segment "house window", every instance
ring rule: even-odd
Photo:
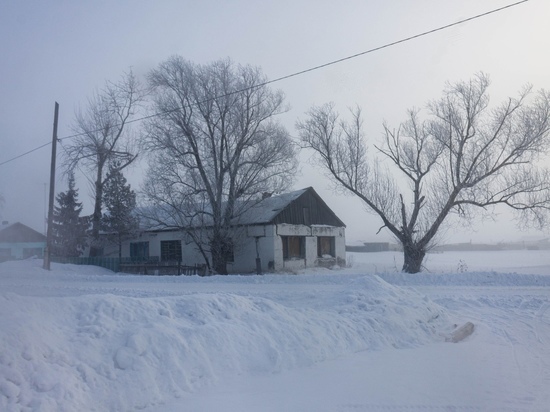
[[[179,261],[179,263],[182,259],[182,253],[181,240],[172,240],[168,241],[161,241],[161,260],[166,261],[166,260]]]
[[[305,237],[301,236],[282,236],[283,254],[283,259],[297,259],[305,257]]]
[[[11,249],[9,248],[0,248],[0,259],[6,259],[11,258]]]
[[[42,258],[43,256],[43,248],[24,248],[23,251],[23,259],[26,259],[35,256]]]
[[[136,261],[143,261],[149,259],[149,242],[146,241],[142,242],[130,242],[130,256],[131,260]]]
[[[335,238],[333,237],[320,236],[317,240],[318,257],[335,257]]]

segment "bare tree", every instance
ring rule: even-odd
[[[128,123],[143,100],[145,94],[134,74],[130,71],[124,74],[118,83],[107,82],[103,90],[96,92],[88,101],[88,106],[86,110],[77,112],[73,129],[77,135],[71,141],[69,145],[65,145],[65,165],[68,170],[73,170],[78,166],[82,166],[93,189],[94,207],[92,218],[92,244],[90,255],[96,255],[102,214],[103,194],[105,185],[112,174],[108,174],[110,166],[117,164],[117,171],[122,171],[137,159],[137,154],[128,132]]]
[[[151,204],[149,216],[161,227],[175,227],[186,230],[203,254],[207,263],[217,273],[227,273],[226,265],[232,253],[232,234],[240,216],[263,192],[279,192],[289,186],[297,165],[295,148],[289,134],[273,117],[285,111],[283,94],[279,91],[273,91],[265,84],[266,80],[260,69],[248,66],[237,66],[229,60],[222,60],[206,65],[195,64],[176,56],[167,60],[149,74],[149,79],[154,95],[154,108],[157,114],[148,122],[147,143],[151,153],[150,166],[144,186],[144,192]]]
[[[550,130],[550,94],[543,90],[534,94],[528,86],[515,98],[510,98],[498,106],[490,109],[487,91],[490,83],[487,75],[479,74],[467,82],[448,83],[441,98],[428,104],[429,118],[422,121],[417,110],[410,110],[406,121],[395,130],[384,124],[384,140],[373,161],[369,160],[362,130],[360,109],[352,110],[352,121],[341,121],[331,104],[309,110],[307,121],[298,121],[297,126],[303,146],[315,150],[325,169],[337,187],[360,198],[371,212],[379,216],[383,224],[403,246],[404,254],[403,272],[419,273],[426,252],[433,244],[436,235],[451,214],[455,214],[469,221],[479,212],[492,215],[495,205],[505,205],[518,212],[524,223],[542,225],[550,205],[550,172],[542,165],[541,158],[548,150]],[[389,162],[396,174],[380,166],[383,159]]]
[[[1,193],[0,196],[0,219],[2,216],[1,212],[3,209],[5,200],[4,199],[3,195]]]

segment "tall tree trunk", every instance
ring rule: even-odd
[[[403,242],[404,261],[402,271],[408,273],[417,273],[421,271],[423,260],[425,256],[426,252],[425,248],[420,246],[416,244],[412,241]]]
[[[228,275],[227,265],[230,255],[230,244],[228,240],[222,236],[214,236],[211,242],[212,266],[215,273],[222,275]]]
[[[122,236],[120,232],[119,231],[118,238],[118,255],[120,261],[122,258]]]
[[[102,213],[103,190],[102,175],[102,167],[98,167],[98,171],[96,180],[95,185],[95,192],[94,211],[92,217],[92,240],[90,248],[90,257],[99,256],[100,249],[99,240],[99,235]]]
[[[215,273],[221,275],[226,275],[228,274],[227,267],[227,262],[221,257],[214,257],[213,255],[213,268]]]

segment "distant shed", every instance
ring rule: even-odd
[[[390,251],[390,242],[366,242],[361,245],[346,245],[346,252],[358,252],[362,253],[371,252],[377,252]]]

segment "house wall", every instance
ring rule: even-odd
[[[41,258],[44,256],[45,242],[21,242],[19,243],[0,243],[0,261],[16,259],[25,259],[34,256]]]
[[[338,227],[319,225],[313,225],[312,228],[312,235],[317,237],[322,236],[331,236],[335,238],[335,254],[336,264],[341,265],[345,265],[346,261],[345,228],[343,227]],[[316,262],[316,266],[320,266],[320,262]]]
[[[345,264],[346,253],[345,250],[345,228],[322,225],[315,225],[311,226],[299,225],[280,224],[276,226],[276,235],[274,244],[275,254],[275,271],[290,271],[302,269],[307,267],[324,266],[331,266],[334,264]],[[305,257],[301,258],[283,259],[283,247],[282,236],[301,236],[305,237]],[[318,255],[317,242],[319,236],[334,237],[335,247],[335,254],[334,259],[319,259]]]
[[[291,271],[301,269],[307,267],[307,262],[309,256],[311,259],[311,239],[307,238],[312,234],[309,226],[301,225],[282,224],[276,225],[276,234],[274,248],[275,246],[275,271]],[[284,259],[282,236],[295,236],[306,237],[306,243],[305,247],[306,249],[305,258],[301,259],[300,258]]]
[[[186,236],[184,233],[177,231],[161,231],[157,232],[142,232],[139,236],[134,239],[123,241],[121,251],[122,257],[130,257],[130,243],[139,242],[149,242],[149,257],[153,259],[160,259],[161,253],[161,241],[170,240],[182,240],[182,257],[185,257],[186,246],[185,241]],[[118,257],[118,244],[110,243],[105,246],[103,250],[103,256]]]
[[[231,273],[256,273],[257,269],[256,264],[256,258],[260,257],[261,269],[262,273],[273,271],[275,256],[274,250],[275,236],[275,225],[258,225],[256,226],[248,226],[235,236],[234,262],[228,265],[228,271]]]
[[[328,266],[345,263],[345,228],[339,227],[316,225],[311,226],[301,225],[280,224],[276,225],[256,225],[240,228],[235,235],[234,262],[228,264],[228,273],[256,273],[256,259],[259,255],[262,273],[292,271],[315,266]],[[161,252],[160,247],[161,240],[182,240],[182,263],[186,265],[201,265],[205,262],[196,245],[190,241],[185,234],[175,231],[168,231],[164,232],[146,232],[131,242],[149,241],[149,257],[160,259]],[[301,258],[283,259],[283,236],[300,236],[305,238],[305,257]],[[333,259],[318,259],[317,238],[320,236],[334,237],[335,255]],[[130,241],[125,241],[122,248],[122,257],[130,257]],[[105,255],[118,256],[118,247],[105,248]]]

